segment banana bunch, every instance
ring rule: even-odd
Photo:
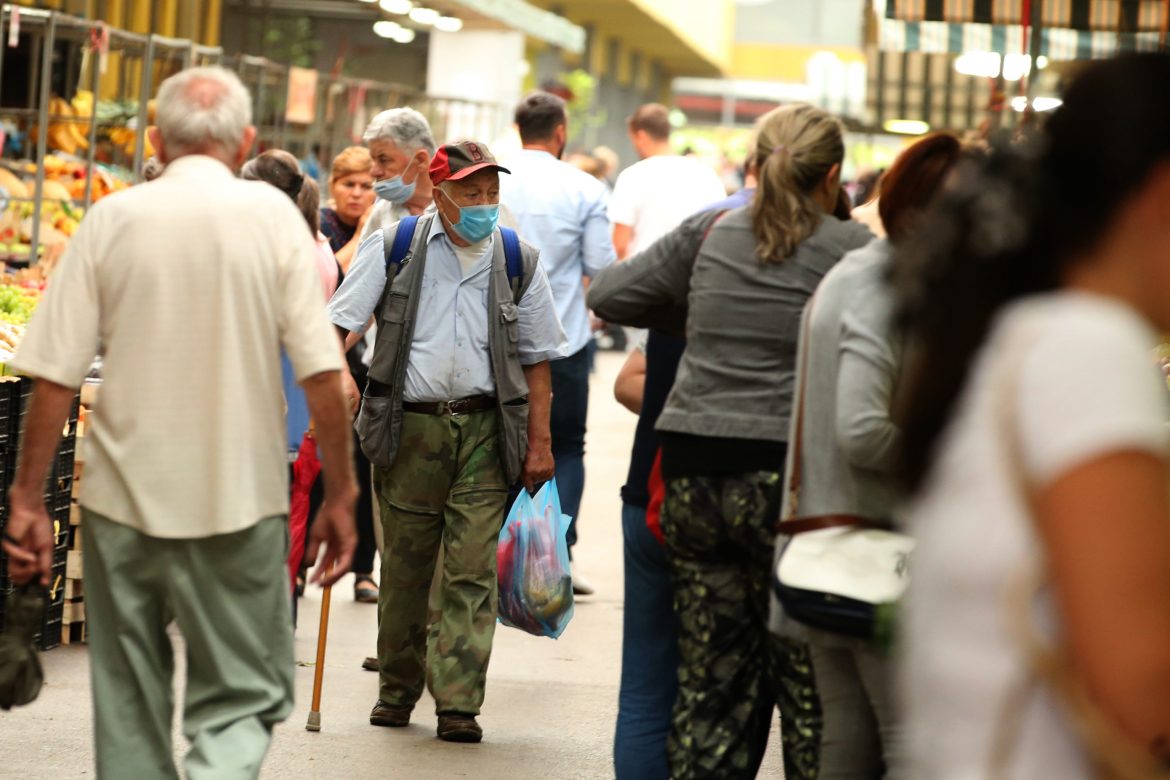
[[[51,121],[48,128],[48,140],[50,147],[68,154],[76,154],[80,151],[88,150],[88,140],[82,132],[78,123],[71,121],[76,115],[73,107],[70,103],[59,97],[53,97],[50,102],[49,111],[52,118],[59,121]]]
[[[109,140],[123,149],[127,156],[132,156],[135,151],[137,143],[137,134],[135,129],[127,127],[109,129],[108,134]],[[143,159],[153,156],[155,152],[148,136],[144,136],[144,146]]]

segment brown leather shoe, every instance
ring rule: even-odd
[[[479,743],[482,739],[483,733],[474,716],[458,713],[445,713],[438,716],[437,736],[442,740],[459,743]]]
[[[413,706],[393,705],[379,699],[370,714],[370,721],[372,725],[395,728],[408,727]]]
[[[361,667],[363,670],[367,671],[380,672],[380,665],[377,657],[366,657],[363,661]]]

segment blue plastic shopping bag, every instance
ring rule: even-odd
[[[555,479],[545,484],[533,498],[523,489],[513,505],[499,536],[497,554],[499,586],[499,620],[504,624],[538,636],[559,637],[573,616],[573,593],[566,536],[571,518],[562,513]]]

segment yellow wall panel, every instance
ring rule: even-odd
[[[735,13],[733,0],[630,0],[631,3],[669,29],[722,71],[726,72],[731,64],[734,29]]]
[[[815,53],[827,51],[837,55],[843,62],[866,62],[862,50],[845,47],[781,46],[762,44],[741,44],[734,45],[729,75],[736,79],[793,82],[804,82],[806,78],[806,64]]]

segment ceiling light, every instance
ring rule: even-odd
[[[459,32],[463,27],[463,20],[457,17],[445,16],[440,16],[434,23],[434,27],[439,31],[452,33]]]
[[[402,44],[408,44],[415,40],[416,34],[415,30],[403,27],[398,30],[391,38],[396,42]]]
[[[436,10],[420,6],[412,9],[409,13],[410,18],[417,23],[425,25],[432,25],[440,18],[441,14]]]
[[[1000,54],[993,52],[965,52],[957,57],[954,64],[955,70],[961,74],[976,77],[995,78],[1000,75],[1001,59]]]
[[[373,32],[380,37],[389,39],[393,39],[404,28],[396,22],[384,20],[373,23]]]
[[[380,0],[379,5],[386,12],[400,15],[407,14],[413,9],[414,5],[410,0]]]
[[[901,119],[892,119],[883,122],[883,129],[887,132],[896,134],[913,135],[922,135],[930,131],[930,125],[926,122],[917,120]]]
[[[1052,110],[1058,107],[1062,104],[1062,100],[1054,97],[1037,97],[1032,100],[1032,107],[1035,112],[1043,112]],[[1014,111],[1021,112],[1026,111],[1028,106],[1028,99],[1024,96],[1019,96],[1012,99],[1011,104]]]
[[[1003,76],[1006,81],[1019,81],[1031,72],[1031,57],[1026,54],[1006,54],[1003,60]]]
[[[1036,58],[1036,64],[1038,69],[1042,70],[1048,67],[1049,63],[1049,57],[1041,55]]]
[[[360,0],[360,2],[371,3],[373,3],[377,1],[378,0]]]

